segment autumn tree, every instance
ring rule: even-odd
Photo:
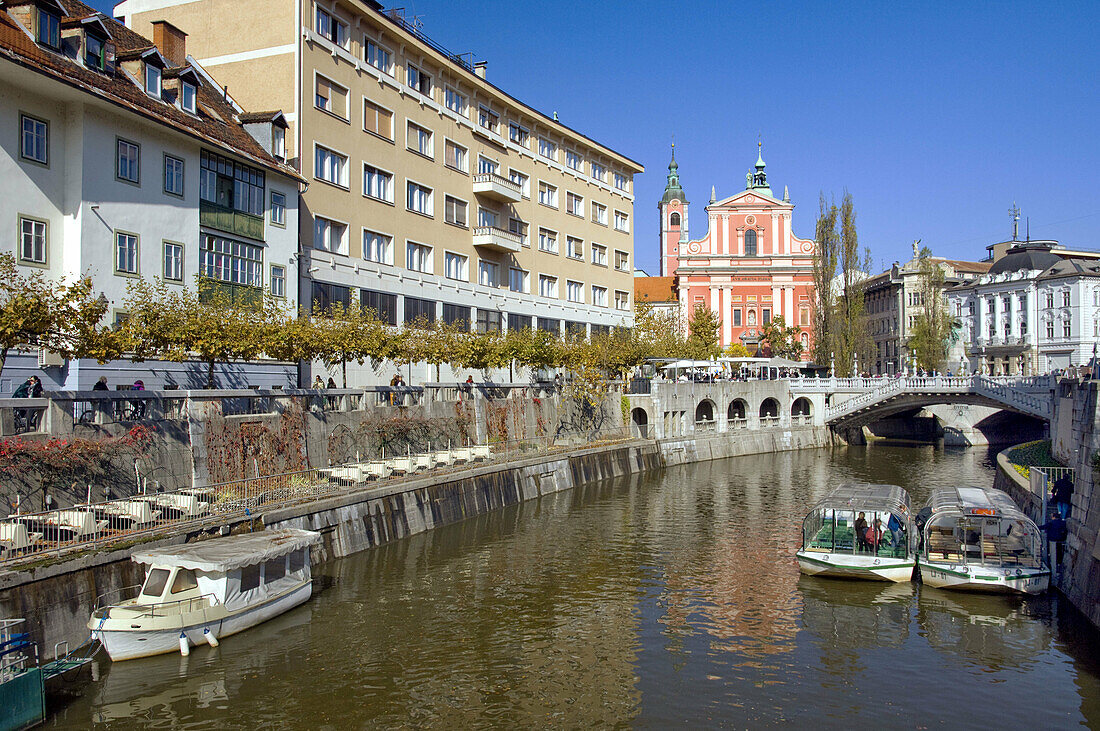
[[[866,316],[865,297],[865,283],[871,264],[869,251],[865,251],[862,256],[859,249],[853,198],[846,191],[840,209],[840,261],[842,290],[837,298],[833,345],[839,375],[858,376],[852,369],[859,363],[870,363],[873,340]]]
[[[14,255],[0,252],[0,372],[4,366],[10,349],[19,347],[44,348],[68,358],[94,358],[103,363],[118,357],[122,351],[122,343],[118,333],[100,324],[110,304],[104,297],[96,297],[90,277],[82,276],[71,282],[57,282],[50,280],[40,271],[26,272],[18,267]]]
[[[733,342],[728,345],[723,354],[727,357],[736,358],[752,357],[752,353],[741,343]]]
[[[946,276],[943,266],[932,258],[930,249],[926,247],[921,250],[919,257],[921,308],[915,318],[911,336],[908,341],[909,350],[917,355],[917,366],[929,371],[942,371],[945,366],[949,349],[955,337],[958,325],[949,312],[944,292]]]
[[[689,333],[686,344],[686,356],[695,359],[714,359],[720,354],[718,331],[721,321],[715,312],[702,304],[695,307],[689,322]]]
[[[236,301],[227,290],[216,282],[199,277],[197,289],[169,286],[159,279],[151,283],[141,279],[131,284],[124,305],[128,315],[121,330],[132,359],[138,361],[154,358],[176,362],[195,358],[207,365],[207,388],[215,387],[214,370],[216,364],[234,361],[251,361],[263,354],[268,339],[269,322],[277,310],[271,300],[261,299]]]
[[[681,316],[678,308],[656,307],[645,301],[635,303],[635,325],[632,331],[637,344],[648,352],[638,361],[648,357],[682,357],[686,355],[686,339]]]
[[[830,362],[834,326],[835,302],[833,283],[839,258],[840,240],[836,227],[839,210],[834,203],[827,203],[823,193],[819,201],[820,208],[815,228],[815,254],[813,262],[813,278],[815,299],[814,306],[814,333],[812,355],[814,362],[820,365]]]
[[[800,337],[802,332],[800,326],[787,326],[782,316],[776,316],[767,324],[763,328],[763,340],[767,342],[773,356],[798,360],[802,358],[803,346]]]

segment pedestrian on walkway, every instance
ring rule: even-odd
[[[1052,492],[1052,499],[1060,514],[1063,519],[1069,519],[1071,508],[1071,499],[1074,489],[1074,484],[1068,473],[1062,475],[1059,479],[1055,481]]]

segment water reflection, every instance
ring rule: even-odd
[[[959,715],[975,707],[1014,708],[1013,722],[1047,727],[1100,720],[1100,646],[1093,631],[1043,599],[1018,602],[917,589],[911,585],[801,578],[794,558],[804,511],[837,483],[854,480],[901,484],[919,505],[934,486],[991,482],[988,453],[875,447],[749,457],[673,468],[663,473],[602,484],[510,508],[319,567],[315,575],[326,588],[299,610],[223,642],[219,649],[197,648],[186,663],[171,655],[111,665],[85,695],[53,715],[54,727],[153,728],[551,727],[839,726],[870,718],[877,724],[954,725],[1002,721],[1000,716]],[[942,702],[945,691],[964,701]]]

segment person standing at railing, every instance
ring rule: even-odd
[[[92,389],[94,391],[109,391],[109,389],[106,376],[101,376],[94,385]]]
[[[38,398],[41,396],[43,389],[37,376],[31,376],[13,392],[13,398]],[[15,412],[17,416],[26,426],[27,430],[33,430],[37,428],[38,417],[39,413],[37,410],[24,409],[20,409]]]
[[[132,415],[135,420],[143,419],[146,411],[146,402],[142,400],[131,402],[132,408]],[[142,380],[136,380],[133,385],[131,390],[138,391],[144,391],[145,387]]]

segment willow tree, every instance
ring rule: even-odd
[[[68,358],[90,357],[105,362],[119,356],[123,349],[118,333],[100,324],[110,304],[104,297],[96,297],[90,277],[82,276],[71,282],[59,282],[48,279],[41,271],[27,271],[19,267],[12,253],[0,253],[0,372],[11,349],[21,347],[45,348]]]
[[[815,254],[813,262],[814,301],[814,326],[812,356],[815,363],[819,365],[829,363],[833,346],[835,302],[833,283],[839,258],[840,238],[836,229],[839,211],[834,203],[827,203],[823,193],[819,201],[820,208],[815,228]]]
[[[955,336],[957,324],[949,311],[944,293],[946,274],[942,265],[931,257],[931,251],[926,247],[920,251],[919,272],[922,302],[920,310],[916,316],[908,344],[909,350],[915,353],[918,366],[928,371],[942,371],[946,364],[949,349]]]

